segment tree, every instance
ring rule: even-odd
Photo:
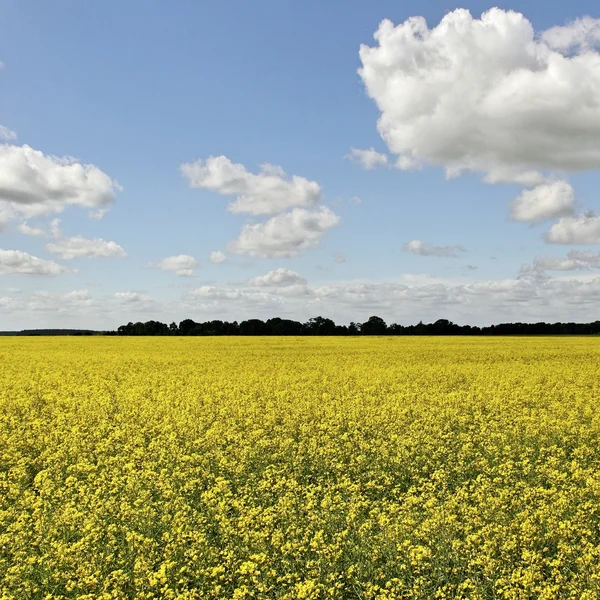
[[[330,319],[319,316],[312,318],[306,323],[306,328],[310,336],[311,335],[334,335],[336,326],[334,322]]]
[[[457,333],[459,328],[455,324],[450,321],[446,319],[438,319],[436,322],[428,326],[429,332],[434,335],[451,335]]]
[[[181,321],[179,325],[179,331],[181,335],[189,335],[191,332],[196,326],[197,325],[193,320],[189,319],[184,319],[186,320]]]
[[[239,326],[240,335],[266,335],[266,324],[262,320],[256,319],[249,319],[251,320],[242,321]]]
[[[400,324],[394,323],[387,328],[387,333],[390,335],[404,335],[405,333],[405,327]]]
[[[269,319],[266,323],[266,328],[270,335],[303,335],[305,332],[302,323],[295,321],[277,317]]]
[[[361,324],[361,333],[364,335],[385,335],[387,331],[387,326],[385,321],[381,318],[377,316],[371,316],[366,323]]]
[[[133,335],[134,324],[130,321],[127,325],[123,325],[119,327],[117,331],[119,336],[120,335],[129,335],[127,336]]]

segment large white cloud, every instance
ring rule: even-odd
[[[0,250],[0,275],[10,275],[14,274],[33,275],[56,276],[65,272],[65,268],[53,261],[41,259],[23,251],[13,250]]]
[[[325,233],[339,223],[339,216],[325,206],[315,210],[308,210],[301,208],[294,208],[289,212],[274,216],[263,223],[250,224],[244,226],[238,238],[228,244],[228,250],[233,253],[266,258],[286,258],[297,256],[302,250],[318,246]]]
[[[180,276],[193,276],[200,264],[193,256],[181,254],[182,255],[169,256],[151,265],[149,265],[162,270],[172,272]]]
[[[530,22],[520,13],[493,8],[476,20],[467,10],[459,9],[447,14],[436,27],[429,29],[423,17],[413,17],[396,26],[389,20],[382,21],[375,35],[376,46],[359,48],[362,67],[359,71],[368,93],[380,110],[378,130],[392,152],[399,156],[399,168],[413,168],[421,164],[442,165],[450,176],[468,170],[486,173],[488,181],[515,181],[535,186],[543,181],[538,171],[574,171],[600,168],[600,54],[592,48],[598,43],[599,20],[579,20],[565,28],[554,28],[537,37]]]
[[[298,284],[302,285],[307,283],[306,279],[297,272],[287,268],[279,268],[269,272],[264,275],[254,277],[248,281],[248,285],[260,287],[281,286],[286,286]]]
[[[293,207],[309,207],[317,203],[322,198],[319,183],[294,175],[289,179],[280,167],[267,164],[262,165],[259,174],[250,173],[242,164],[234,163],[225,156],[212,156],[207,159],[181,165],[180,170],[188,180],[191,187],[208,189],[224,195],[236,196],[236,200],[229,204],[228,210],[234,213],[246,213],[254,215],[270,215],[279,213]]]
[[[64,259],[71,259],[83,257],[94,258],[105,257],[122,258],[128,256],[120,245],[113,241],[106,241],[100,238],[92,239],[88,239],[78,235],[71,237],[59,239],[46,245],[46,249],[50,252],[59,256]]]
[[[452,258],[457,257],[457,252],[464,252],[465,248],[460,245],[451,245],[443,246],[427,244],[421,240],[411,240],[403,245],[403,250],[410,253],[423,256],[450,257]]]
[[[600,244],[600,216],[592,213],[585,213],[587,214],[568,217],[564,217],[554,224],[546,234],[545,238],[547,242],[561,244]]]
[[[26,145],[20,146],[8,144],[0,144],[0,213],[4,214],[4,219],[19,217],[27,218],[62,212],[66,207],[74,205],[84,207],[97,212],[106,210],[114,201],[116,192],[121,189],[118,183],[94,165],[81,163],[70,157],[58,157],[47,155]]]

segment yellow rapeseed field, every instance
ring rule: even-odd
[[[0,599],[144,599],[343,598],[598,599],[600,591],[600,340],[585,338],[0,338]]]

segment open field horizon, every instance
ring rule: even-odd
[[[0,599],[130,598],[388,598],[597,598],[600,591],[600,345],[596,339],[575,337],[496,338],[112,338],[0,338]]]

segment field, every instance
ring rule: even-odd
[[[594,599],[600,597],[600,340],[588,338],[0,338],[0,598],[26,600],[70,598],[105,599],[351,598]]]

